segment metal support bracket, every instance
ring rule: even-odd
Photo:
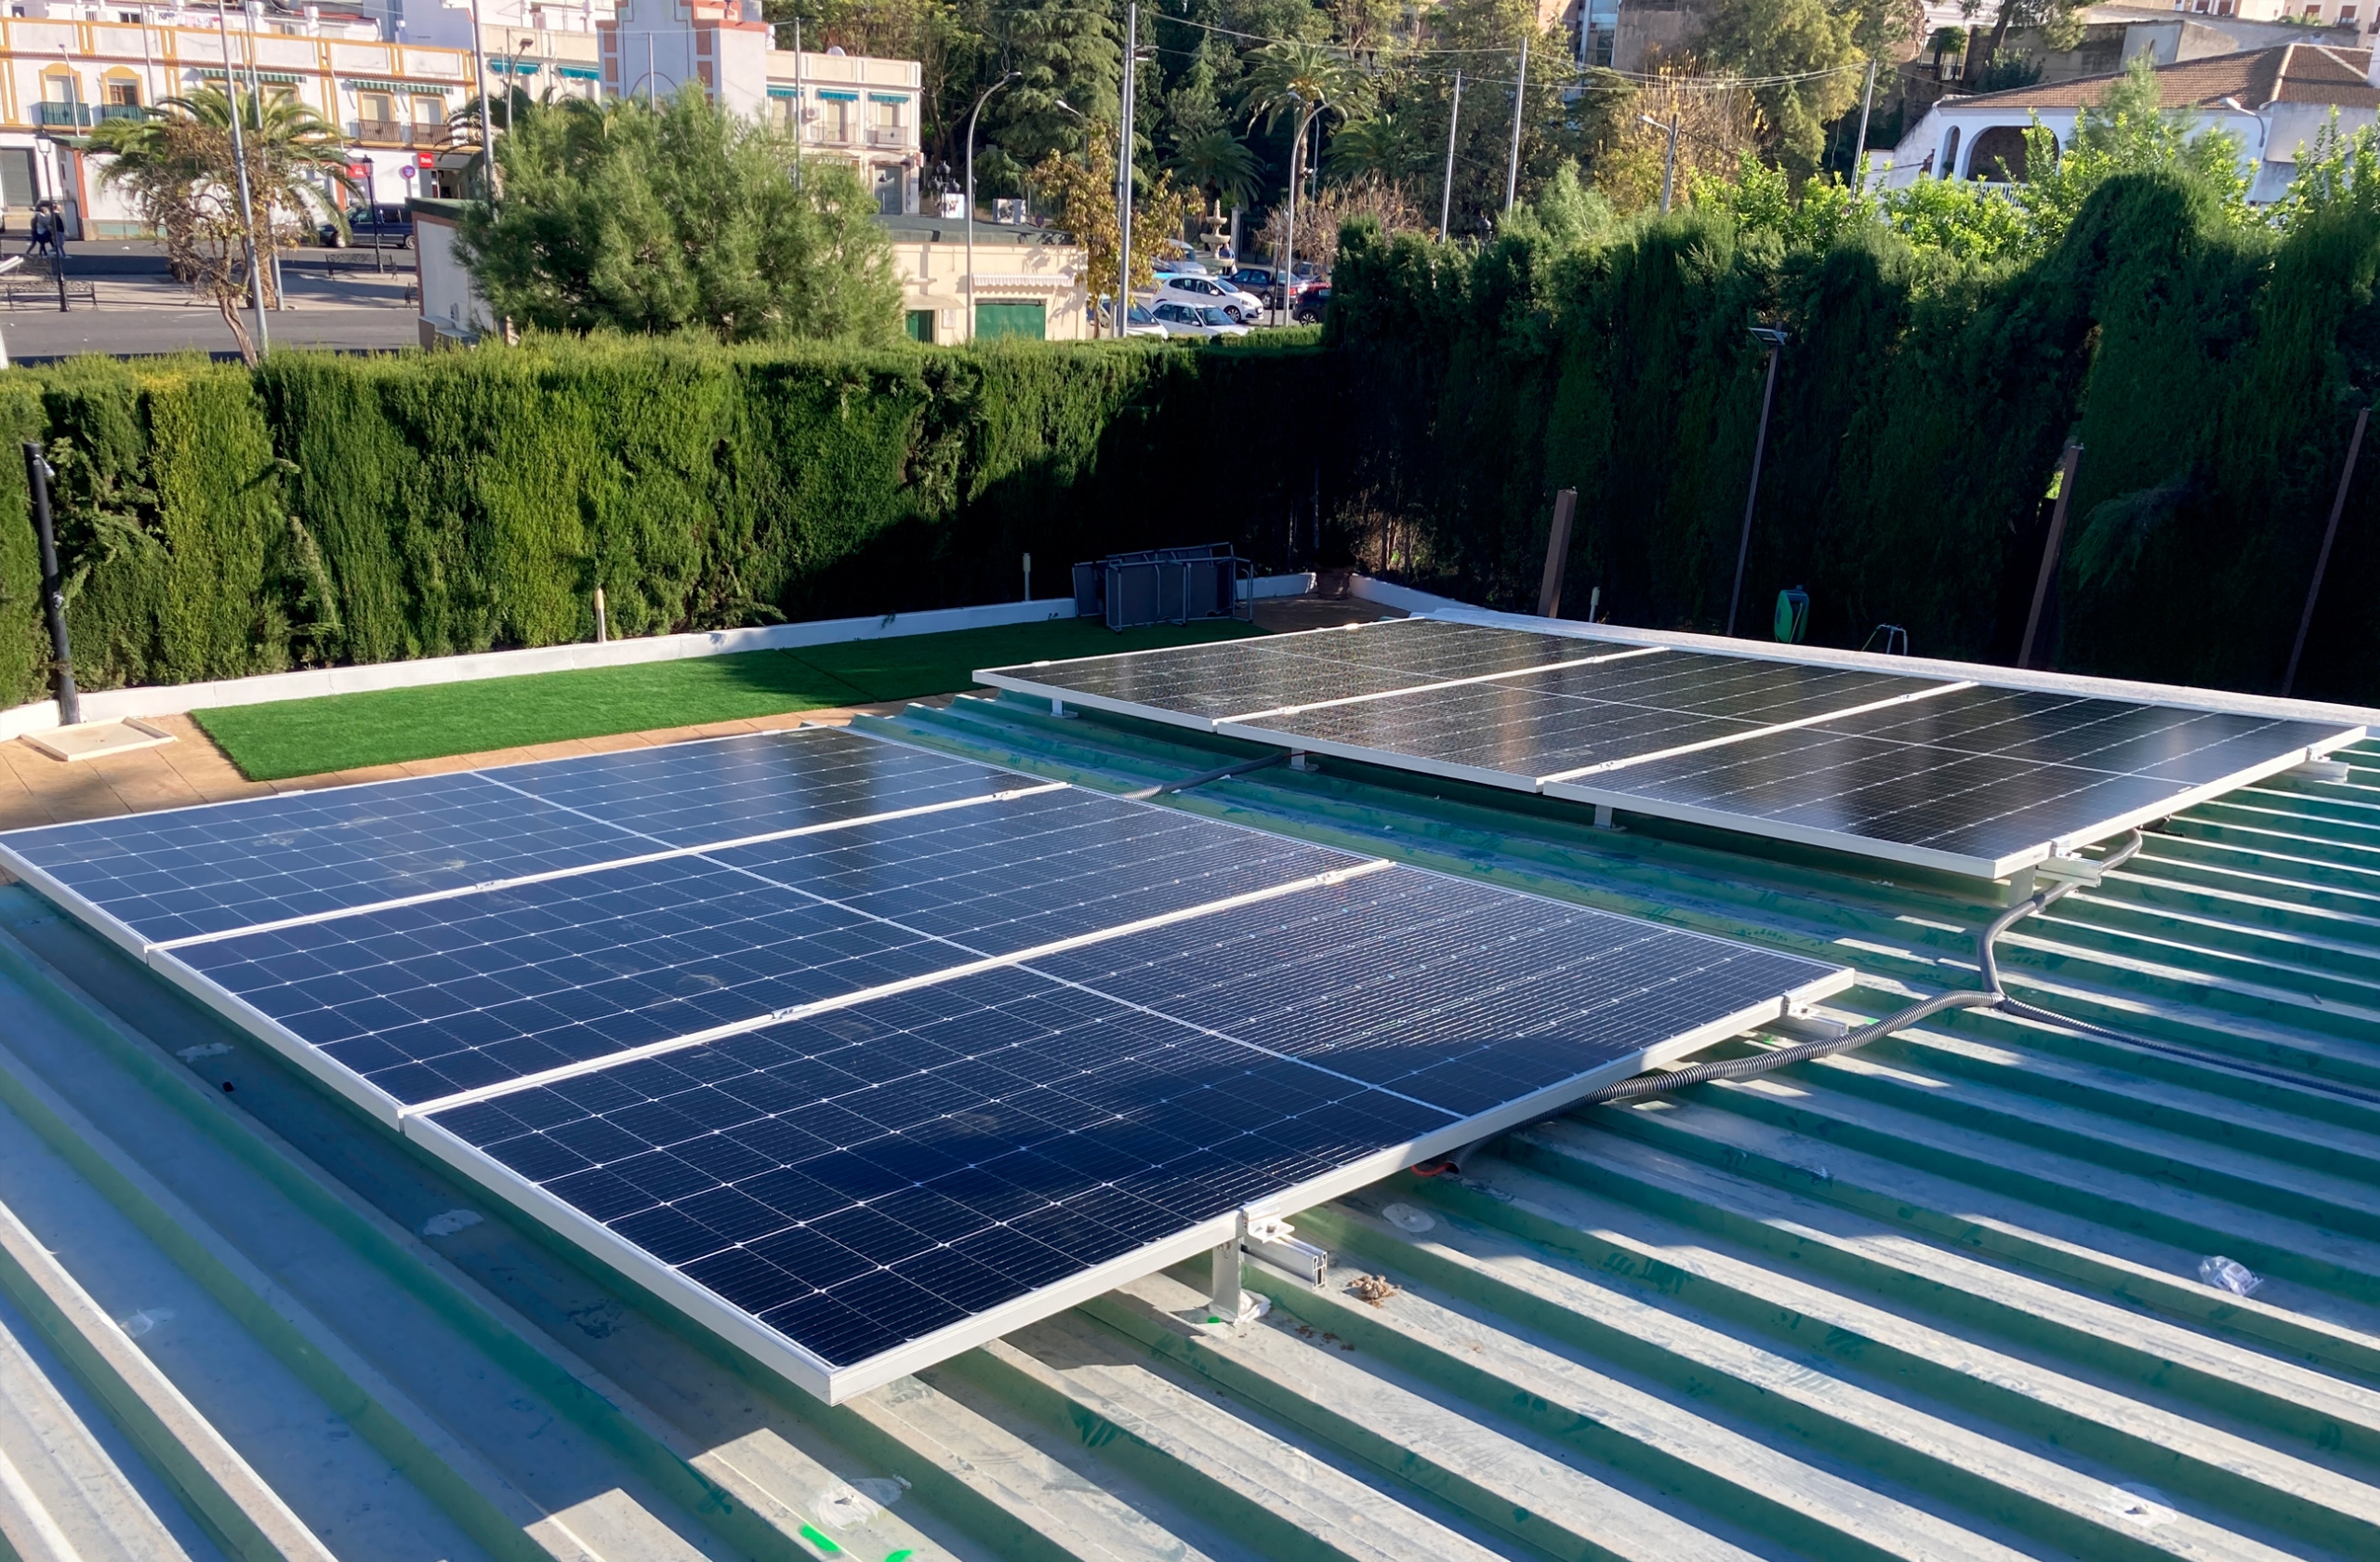
[[[2104,863],[2075,856],[2054,855],[2033,866],[2037,879],[2044,879],[2056,883],[2076,883],[2088,887],[2096,887],[2102,881],[2106,870]]]
[[[1075,713],[1068,710],[1063,699],[1053,697],[1051,701],[1051,711],[1052,716],[1059,719],[1075,719]]]
[[[1594,827],[1602,829],[1612,829],[1617,827],[1614,821],[1614,808],[1607,804],[1596,804],[1594,808],[1593,821]]]
[[[2346,761],[2334,759],[2315,759],[2294,767],[2288,774],[2309,780],[2342,783],[2351,779],[2351,768]]]
[[[1316,1287],[1321,1286],[1331,1258],[1327,1251],[1296,1238],[1290,1223],[1276,1217],[1264,1217],[1248,1220],[1245,1251]]]
[[[1315,771],[1316,767],[1311,761],[1305,751],[1292,749],[1289,761],[1289,769],[1300,772]]]

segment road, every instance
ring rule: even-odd
[[[34,362],[86,352],[130,356],[190,351],[230,353],[236,348],[215,306],[170,280],[154,245],[92,240],[69,245],[68,275],[92,281],[97,292],[97,308],[79,302],[62,314],[53,302],[22,296],[0,301],[0,335],[11,362]],[[386,272],[376,271],[371,252],[307,250],[284,256],[282,264],[286,308],[267,313],[269,334],[275,344],[352,350],[392,350],[418,345],[411,253],[389,251]]]

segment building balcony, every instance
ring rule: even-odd
[[[96,111],[96,120],[102,123],[114,120],[144,120],[150,116],[150,110],[143,105],[128,103],[111,103],[99,106]]]
[[[872,147],[906,147],[908,143],[908,133],[906,126],[879,126],[869,128],[867,132],[867,144]]]
[[[44,127],[84,128],[92,123],[90,106],[75,102],[42,101],[33,104],[33,123]]]
[[[408,145],[409,126],[395,120],[366,119],[350,121],[347,127],[350,139],[359,142],[395,145]]]

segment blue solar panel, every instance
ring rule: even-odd
[[[1045,784],[983,765],[833,728],[818,727],[540,762],[486,773],[509,787],[671,846],[703,845],[761,833],[855,819]]]
[[[151,942],[162,942],[531,874],[606,862],[652,849],[651,843],[621,829],[524,795],[479,774],[469,773],[290,794],[237,802],[17,831],[0,837],[1,847]]]
[[[1356,866],[1360,857],[1070,788],[998,806],[885,822],[707,854],[860,910],[992,954],[1009,953]]]
[[[439,1125],[831,1364],[852,1364],[1344,1164],[1448,1126],[1453,1115],[1021,971],[999,972],[439,1113]]]
[[[948,946],[697,857],[681,857],[227,938],[155,958],[178,960],[401,1103],[415,1104],[944,969],[965,959]]]
[[[1035,960],[1035,969],[1468,1116],[1513,1101],[1758,1005],[1812,980],[1818,968],[1801,959],[1579,907],[1405,868],[1395,869]]]

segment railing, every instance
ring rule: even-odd
[[[874,146],[904,146],[907,144],[907,133],[905,126],[876,126],[868,128],[867,144]]]
[[[33,105],[35,124],[46,126],[86,127],[91,124],[90,108],[78,102],[60,102],[42,101]]]
[[[97,120],[101,123],[116,120],[144,120],[150,116],[150,110],[141,104],[111,103],[99,106],[96,112]]]
[[[391,120],[369,119],[348,122],[350,138],[359,141],[401,145],[406,144],[409,126],[402,122]]]

